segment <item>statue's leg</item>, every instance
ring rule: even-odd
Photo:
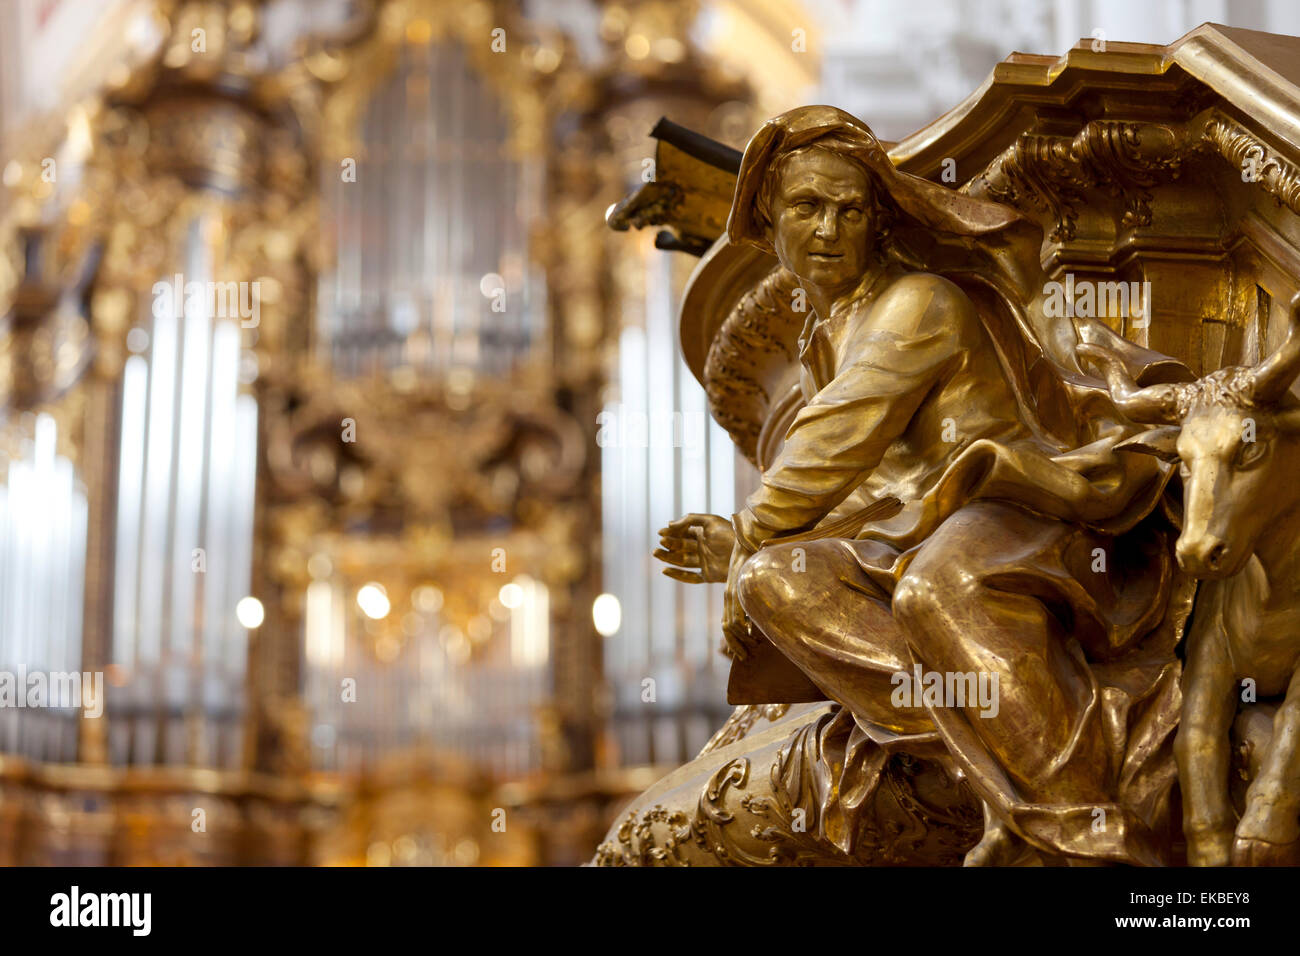
[[[1276,710],[1271,737],[1257,774],[1247,793],[1245,810],[1237,826],[1232,858],[1233,865],[1295,865],[1300,859],[1300,670],[1293,675],[1283,703]]]
[[[1117,801],[1116,772],[1121,754],[1113,753],[1104,716],[1107,706],[1091,668],[1073,637],[1107,627],[1103,604],[1110,587],[1101,571],[1091,579],[1088,558],[1109,541],[1089,531],[992,501],[971,503],[950,517],[922,546],[895,589],[893,609],[922,668],[945,675],[975,673],[997,683],[994,707],[967,700],[965,706],[934,706],[932,715],[952,754],[979,794],[1029,842],[1067,857],[1158,864],[1161,855],[1146,824]]]
[[[738,582],[738,594],[749,620],[831,698],[848,706],[855,715],[898,732],[923,733],[934,729],[926,710],[919,706],[894,706],[891,700],[898,685],[894,675],[910,671],[912,663],[905,635],[890,611],[890,596],[862,572],[860,551],[879,546],[872,542],[834,539],[765,546],[746,562]]]

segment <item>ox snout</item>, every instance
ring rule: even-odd
[[[1198,578],[1212,578],[1228,576],[1234,569],[1231,565],[1228,547],[1222,539],[1208,534],[1191,537],[1185,534],[1179,538],[1176,547],[1176,554],[1179,565],[1186,572]]]

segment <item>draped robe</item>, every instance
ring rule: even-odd
[[[804,402],[777,456],[734,521],[738,538],[757,552],[742,574],[741,601],[754,623],[839,705],[800,737],[802,789],[814,793],[821,835],[851,853],[887,753],[947,751],[976,792],[1038,854],[1149,864],[1167,862],[1168,796],[1175,778],[1171,749],[1179,705],[1177,644],[1193,592],[1172,563],[1167,522],[1156,509],[1171,471],[1165,462],[1114,450],[1135,428],[1116,413],[1100,385],[1053,363],[946,279],[893,265],[872,272],[824,318],[811,313],[799,341]],[[891,674],[923,664],[1001,661],[1002,728],[981,722],[973,707],[927,706],[925,715],[901,713],[883,700]],[[927,581],[942,581],[945,564],[979,579],[982,590],[963,590],[961,580],[926,604],[927,613],[903,614],[895,593],[917,560]],[[1083,332],[1112,344],[1139,379],[1150,370],[1149,354],[1094,323]],[[855,520],[868,506],[892,496],[901,505],[885,517]],[[1006,595],[1013,604],[986,613],[978,604]]]

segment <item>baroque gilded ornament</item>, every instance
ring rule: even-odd
[[[1300,511],[1287,487],[1295,466],[1300,352],[1299,88],[1287,80],[1300,40],[1205,24],[1171,46],[1081,44],[1062,59],[1017,55],[998,67],[979,95],[888,150],[861,120],[831,106],[804,106],[767,121],[737,158],[674,131],[673,171],[617,205],[613,227],[669,226],[686,241],[660,245],[701,255],[681,305],[682,351],[718,419],[762,476],[735,516],[687,515],[664,528],[657,556],[678,581],[725,583],[723,633],[735,713],[699,756],[634,800],[595,854],[603,865],[1294,865],[1300,862],[1300,660],[1293,547]],[[735,176],[730,198],[716,201],[720,174]],[[1062,289],[1090,305],[1060,309]],[[956,167],[962,181],[940,183],[939,170]]]

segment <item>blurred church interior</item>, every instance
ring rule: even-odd
[[[738,149],[765,118],[802,103],[829,102],[859,114],[888,139],[910,134],[962,101],[1012,50],[1057,55],[1088,36],[1166,44],[1205,20],[1300,35],[1300,9],[1286,0],[1063,0],[525,0],[0,0],[0,673],[102,673],[103,708],[0,706],[0,864],[570,865],[587,860],[622,803],[698,751],[727,718],[719,585],[692,587],[664,578],[651,556],[660,526],[689,511],[730,515],[757,477],[716,423],[676,344],[677,295],[695,259],[656,248],[653,234],[608,230],[605,212],[653,173],[651,130],[661,116]],[[238,292],[189,302],[180,290],[190,281]]]

